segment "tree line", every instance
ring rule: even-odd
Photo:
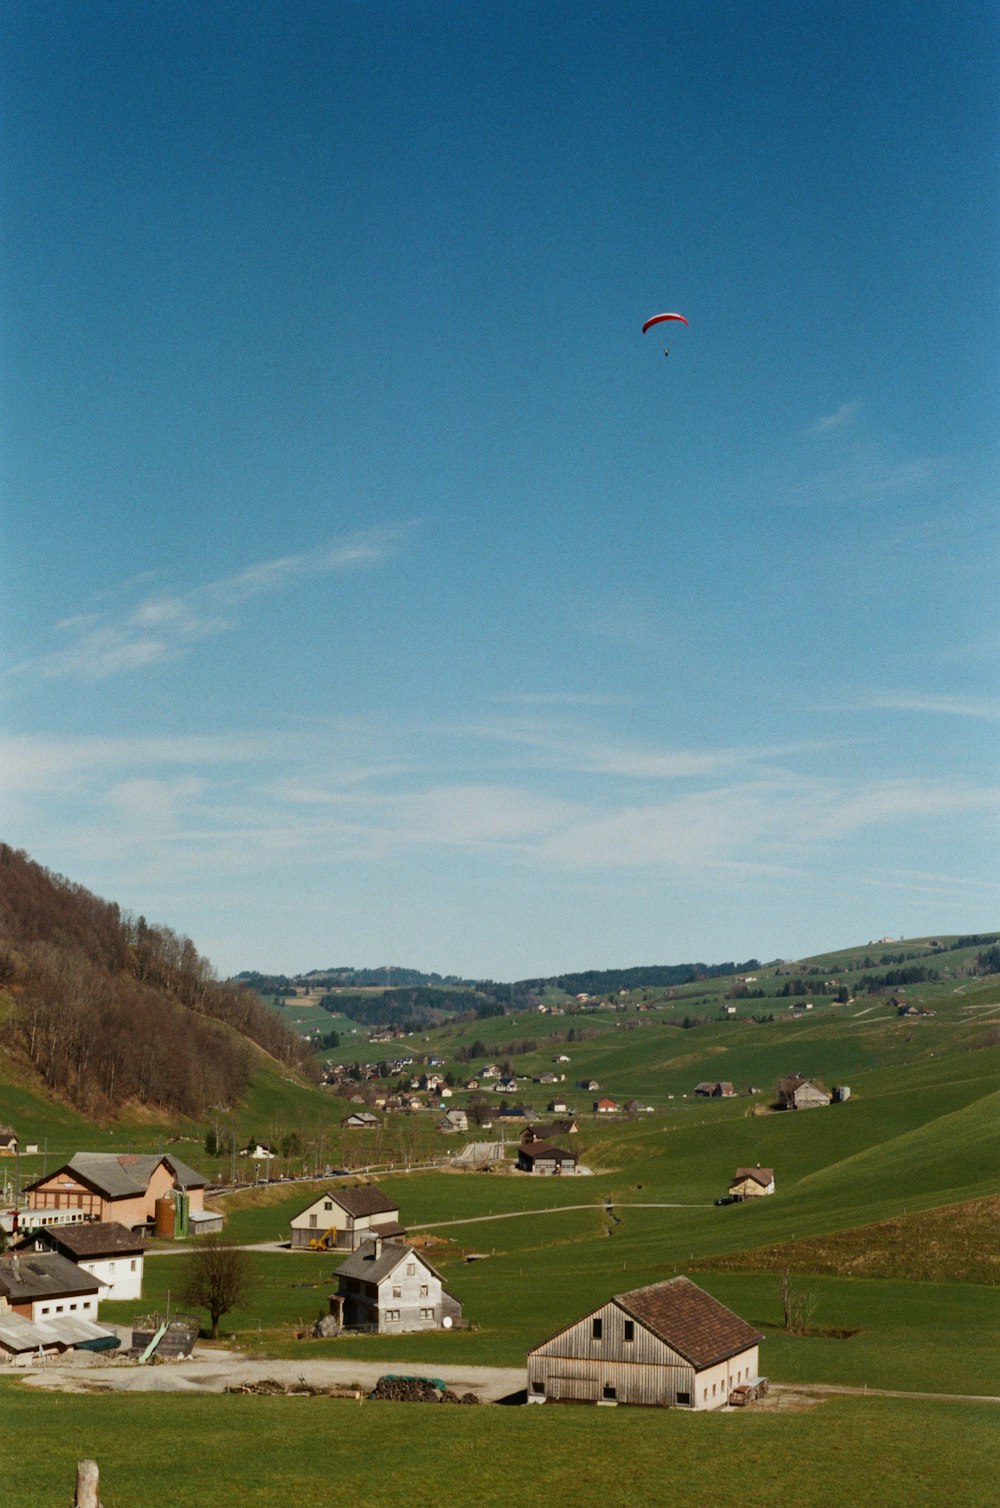
[[[247,1038],[284,1065],[298,1064],[307,1046],[249,989],[220,982],[189,939],[131,914],[31,860],[24,852],[0,844],[0,981],[13,1001],[7,1024],[9,1044],[38,1072],[46,1086],[95,1117],[113,1113],[130,1100],[186,1114],[201,1114],[213,1105],[233,1103],[244,1092],[254,1070],[254,1057]]]

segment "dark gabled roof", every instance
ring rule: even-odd
[[[118,1222],[104,1222],[89,1222],[61,1227],[47,1227],[41,1233],[47,1242],[66,1253],[71,1259],[75,1259],[143,1253],[146,1241],[142,1234],[133,1232]]]
[[[355,1218],[399,1211],[399,1206],[378,1188],[372,1185],[365,1185],[356,1187],[333,1191],[321,1197],[329,1197],[350,1215]]]
[[[751,1178],[766,1188],[774,1179],[774,1173],[773,1169],[758,1166],[753,1168],[738,1168],[730,1184],[740,1182],[747,1178]]]
[[[701,1370],[757,1344],[763,1337],[755,1329],[684,1276],[617,1295],[614,1301],[631,1317],[635,1318],[660,1339]]]
[[[375,1283],[390,1275],[403,1260],[419,1260],[433,1272],[439,1276],[426,1260],[410,1246],[397,1242],[368,1240],[362,1243],[336,1270],[338,1276],[351,1277]]]
[[[62,1173],[68,1172],[107,1199],[128,1198],[145,1194],[156,1168],[162,1163],[170,1170],[178,1187],[182,1189],[207,1187],[208,1180],[174,1155],[94,1153],[76,1153],[67,1165],[27,1186],[31,1190]]]
[[[519,1147],[519,1155],[529,1160],[536,1160],[577,1161],[576,1153],[561,1149],[542,1141],[533,1141],[531,1142],[522,1142]]]
[[[13,1254],[0,1256],[0,1293],[7,1297],[11,1305],[49,1297],[59,1297],[98,1293],[101,1288],[107,1286],[102,1280],[83,1270],[65,1256],[55,1252],[32,1254]]]

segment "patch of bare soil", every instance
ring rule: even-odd
[[[792,1392],[784,1390],[780,1386],[772,1384],[770,1392],[763,1398],[755,1400],[749,1407],[750,1412],[803,1412],[828,1401],[828,1395],[817,1393]]]

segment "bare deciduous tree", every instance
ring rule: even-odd
[[[793,1278],[792,1274],[786,1269],[781,1275],[781,1291],[784,1329],[790,1334],[804,1335],[809,1333],[810,1323],[817,1301],[815,1295],[801,1287]]]
[[[246,1300],[253,1274],[253,1261],[246,1251],[226,1244],[219,1236],[208,1236],[189,1258],[180,1294],[183,1303],[208,1310],[211,1322],[211,1339],[219,1339],[219,1322],[222,1316]]]

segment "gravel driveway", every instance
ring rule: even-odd
[[[304,1357],[293,1360],[249,1358],[238,1352],[205,1349],[195,1353],[194,1359],[147,1366],[118,1362],[109,1363],[87,1353],[73,1353],[74,1361],[59,1360],[31,1370],[1,1368],[0,1373],[22,1377],[26,1386],[68,1392],[173,1392],[222,1393],[227,1386],[270,1378],[291,1386],[302,1380],[314,1386],[350,1386],[356,1384],[367,1392],[384,1373],[440,1377],[456,1393],[474,1392],[483,1402],[496,1401],[526,1388],[526,1376],[524,1368],[498,1368],[383,1361],[377,1362]]]

